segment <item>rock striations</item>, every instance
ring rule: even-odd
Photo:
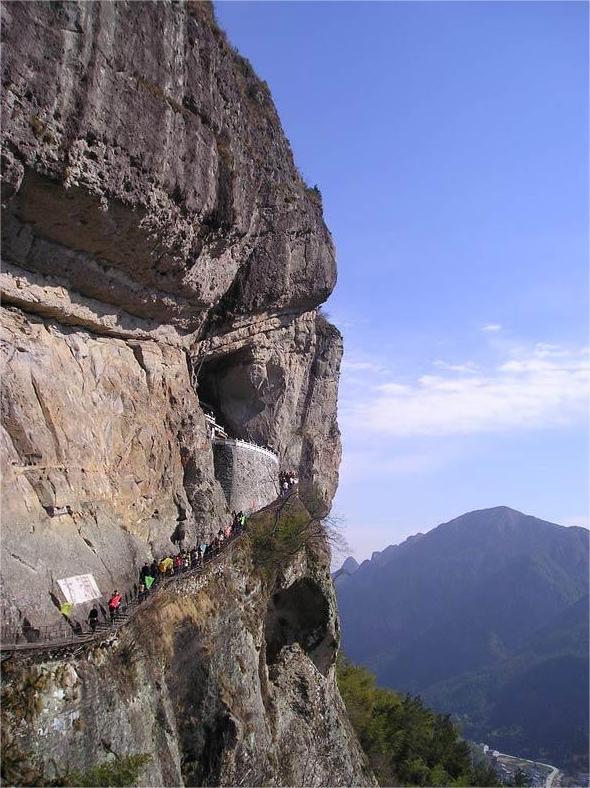
[[[3,362],[2,433],[2,625],[41,627],[61,621],[55,602],[57,579],[91,572],[103,593],[132,586],[143,563],[171,549],[179,532],[191,544],[227,523],[227,505],[216,472],[203,401],[232,436],[270,447],[284,468],[297,470],[302,501],[314,512],[327,513],[337,484],[340,447],[336,408],[341,336],[317,311],[336,283],[335,254],[317,190],[309,189],[299,176],[268,90],[216,26],[210,5],[202,2],[11,2],[2,5],[2,346]],[[347,723],[335,684],[333,662],[339,632],[327,564],[298,554],[269,589],[243,557],[197,589],[188,582],[142,613],[113,644],[67,660],[50,660],[29,671],[41,675],[33,713],[12,717],[13,746],[45,774],[52,763],[78,769],[127,751],[151,756],[143,784],[373,784]],[[318,667],[297,640],[285,644],[266,664],[265,617],[269,600],[302,583],[312,583],[318,603],[310,606],[305,592],[293,595],[306,609],[330,610],[331,657]],[[8,682],[17,696],[24,684]],[[22,678],[26,660],[14,673]]]

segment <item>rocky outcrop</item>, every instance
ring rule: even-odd
[[[193,366],[199,392],[214,408],[231,433],[268,446],[277,451],[285,468],[298,469],[301,492],[309,507],[326,512],[337,486],[340,457],[340,440],[335,411],[342,347],[340,334],[320,315],[308,312],[298,316],[280,315],[259,319],[235,320],[231,330],[207,338],[194,346]]]
[[[65,280],[82,297],[120,307],[119,329],[123,332],[128,314],[147,324],[171,324],[181,336],[202,332],[215,307],[216,318],[288,309],[300,312],[314,308],[328,296],[335,282],[334,252],[319,201],[300,179],[266,85],[258,80],[248,63],[233,51],[213,21],[206,3],[42,3],[14,2],[2,8],[4,44],[3,62],[5,166],[8,194],[14,194],[5,222],[5,242],[23,268]]]
[[[85,772],[92,764],[115,763],[126,754],[146,756],[139,785],[374,785],[350,726],[333,677],[339,630],[333,590],[327,571],[326,557],[309,550],[300,554],[271,582],[256,570],[247,544],[235,543],[221,563],[210,566],[203,576],[182,578],[146,604],[131,624],[81,654],[74,648],[68,657],[19,660],[4,665],[3,728],[7,776],[20,775],[26,767],[30,782],[64,779],[69,771]]]
[[[52,581],[65,575],[93,572],[104,592],[129,582],[138,564],[167,547],[180,522],[189,542],[216,530],[226,513],[200,406],[204,390],[232,435],[270,446],[285,467],[297,469],[308,504],[327,510],[337,483],[339,440],[335,411],[341,343],[337,331],[317,315],[316,306],[328,295],[335,281],[334,251],[317,196],[298,175],[266,86],[227,43],[206,3],[13,3],[3,6],[3,268],[2,272],[4,381],[3,422],[5,620],[21,622],[27,609],[46,623],[58,615],[49,597]]]
[[[52,323],[14,309],[5,308],[1,330],[4,361],[2,412],[3,503],[2,544],[2,624],[28,620],[36,627],[53,623],[61,618],[51,599],[57,579],[92,572],[105,596],[115,587],[131,588],[145,559],[173,550],[172,538],[181,522],[191,544],[196,541],[196,530],[222,516],[226,505],[214,476],[211,446],[196,394],[191,387],[184,352],[159,342],[127,342]]]
[[[315,516],[327,513],[336,488],[341,445],[335,415],[342,338],[317,310],[335,284],[335,258],[318,191],[307,187],[298,173],[267,88],[216,27],[209,4],[198,2],[14,2],[2,5],[2,337],[2,626],[39,627],[60,623],[58,578],[92,573],[103,595],[136,584],[138,569],[147,560],[209,536],[229,519],[202,407],[205,400],[230,435],[269,447],[300,480],[300,495]],[[335,686],[333,660],[339,635],[327,564],[300,553],[270,588],[251,569],[246,556],[206,581],[188,581],[157,600],[112,643],[33,666],[21,662],[8,685],[14,701],[34,673],[33,713],[11,713],[9,750],[26,752],[44,775],[51,775],[50,751],[60,766],[83,769],[107,752],[151,754],[142,784],[370,784]],[[73,616],[83,621],[88,609],[79,605]]]

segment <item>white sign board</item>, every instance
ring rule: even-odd
[[[67,601],[74,604],[81,604],[92,600],[101,597],[101,593],[92,574],[76,576],[63,579],[57,581]]]

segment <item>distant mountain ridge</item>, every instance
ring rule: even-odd
[[[589,532],[583,528],[558,526],[504,506],[471,512],[381,551],[350,573],[350,569],[333,574],[340,607],[345,654],[375,671],[381,684],[403,691],[419,693],[438,710],[453,712],[462,723],[466,737],[486,739],[499,749],[584,766],[588,725],[588,574]]]
[[[352,557],[348,557],[344,562],[340,568],[336,572],[332,573],[332,577],[333,581],[340,577],[345,576],[349,576],[353,574],[359,567],[359,563]]]

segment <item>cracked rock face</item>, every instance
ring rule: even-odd
[[[4,221],[7,248],[27,269],[65,278],[81,296],[106,302],[146,322],[171,323],[182,336],[202,331],[212,307],[240,315],[269,310],[309,310],[325,300],[335,282],[334,250],[322,217],[321,204],[299,177],[266,86],[257,79],[248,63],[230,48],[203,3],[13,3],[3,6],[3,121],[6,191],[14,197]]]
[[[0,275],[4,310],[2,347],[6,367],[3,394],[4,545],[5,621],[19,623],[31,608],[39,620],[50,624],[60,618],[48,594],[55,578],[92,571],[106,594],[113,584],[127,587],[144,559],[173,548],[170,538],[180,522],[190,542],[214,532],[227,515],[199,402],[213,385],[216,414],[234,435],[271,447],[285,468],[297,470],[307,502],[326,512],[336,487],[340,448],[335,406],[342,343],[337,331],[317,315],[316,307],[329,293],[335,282],[334,251],[317,196],[300,179],[266,86],[229,46],[205,3],[13,3],[3,5],[3,268]]]
[[[292,563],[271,590],[264,586],[244,551],[235,545],[231,555],[201,577],[183,578],[155,598],[130,626],[81,655],[72,653],[67,661],[47,658],[39,662],[18,661],[4,677],[3,732],[9,731],[11,766],[18,769],[19,758],[47,780],[59,778],[67,768],[86,771],[90,757],[101,763],[120,753],[146,754],[149,758],[140,776],[140,785],[362,786],[375,784],[351,730],[334,680],[334,662],[338,628],[333,589],[325,565],[303,555]],[[292,623],[279,634],[274,616],[277,611]],[[319,607],[319,613],[309,617],[308,604]]]
[[[44,626],[60,620],[49,594],[57,579],[91,572],[106,595],[115,587],[131,589],[145,560],[173,549],[171,538],[180,521],[187,529],[190,543],[196,541],[196,528],[203,529],[223,507],[222,496],[213,475],[211,449],[196,395],[189,385],[185,355],[178,349],[164,344],[108,338],[47,322],[17,310],[5,309],[1,330],[3,360],[2,439],[3,475],[2,529],[3,623],[16,624],[26,616],[34,626]]]
[[[14,2],[2,4],[2,321],[0,347],[2,354],[2,626],[51,626],[62,622],[55,601],[57,579],[91,572],[106,597],[114,588],[131,589],[144,562],[176,548],[171,539],[181,531],[189,544],[208,538],[231,519],[215,468],[202,405],[205,400],[230,434],[271,448],[283,468],[299,474],[301,496],[314,513],[327,513],[336,488],[340,451],[336,409],[341,336],[317,311],[335,285],[335,255],[317,191],[309,189],[298,174],[267,87],[229,44],[214,22],[209,4],[198,2],[121,2]],[[163,641],[178,638],[159,653],[138,697],[139,717],[128,716],[126,699],[97,709],[100,726],[83,719],[75,729],[85,758],[101,759],[100,725],[117,724],[130,750],[159,752],[149,773],[150,784],[203,784],[207,779],[251,781],[255,784],[366,784],[358,750],[347,732],[333,676],[333,642],[321,640],[307,653],[304,645],[337,624],[332,600],[315,615],[306,567],[296,565],[288,582],[300,591],[279,600],[289,615],[270,615],[267,598],[247,614],[250,591],[244,585],[227,610],[218,598],[206,623],[182,613],[193,591],[174,597],[155,623]],[[196,656],[195,680],[213,688],[226,727],[198,733],[190,727],[205,702],[190,685],[182,719],[169,716],[187,688],[178,687],[187,653]],[[107,697],[104,670],[75,664],[84,698]],[[227,664],[202,657],[199,635],[206,630],[210,646],[220,649],[233,637]],[[202,755],[217,732],[222,743],[210,764]],[[136,733],[146,714],[160,733]],[[265,631],[273,645],[263,671],[258,670],[266,654]],[[312,582],[325,590],[327,567]],[[72,726],[51,705],[48,717]],[[239,655],[251,679],[244,690]],[[80,605],[73,615],[83,622],[89,610]],[[287,621],[287,640],[281,641],[279,619]],[[251,634],[239,629],[247,617]]]

